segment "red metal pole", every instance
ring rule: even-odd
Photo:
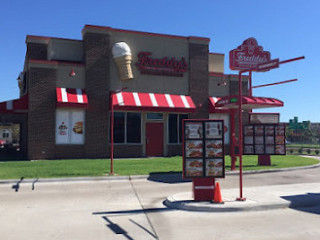
[[[243,198],[243,193],[242,189],[243,185],[242,180],[242,71],[239,71],[239,94],[238,98],[239,98],[238,104],[239,120],[238,118],[239,124],[239,130],[238,128],[239,134],[239,174],[240,193],[240,197],[236,200],[241,201],[245,201],[245,198]]]
[[[110,105],[111,112],[110,110],[111,114],[110,135],[111,140],[110,147],[110,159],[111,163],[110,170],[110,175],[112,175],[114,174],[113,165],[113,160],[114,144],[114,136],[113,132],[114,126],[114,122],[113,99],[114,92],[110,92],[110,101],[111,107]]]
[[[249,96],[252,96],[252,71],[249,71]]]
[[[276,85],[281,84],[287,83],[299,80],[297,79],[290,79],[292,80],[283,81],[269,84],[261,85],[254,86],[251,88],[258,88],[263,87]]]
[[[281,61],[280,60],[279,64],[282,64],[294,61],[305,59],[305,58],[306,57],[302,56],[300,57],[299,57],[287,60]]]

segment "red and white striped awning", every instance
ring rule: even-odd
[[[28,111],[28,96],[27,94],[21,97],[22,98],[7,101],[3,102],[0,103],[0,113],[24,113]]]
[[[57,107],[69,107],[86,108],[88,104],[88,101],[87,96],[85,90],[81,89],[61,88],[56,88],[57,103]]]
[[[193,112],[196,108],[190,96],[180,95],[165,94],[151,93],[125,92],[120,92],[113,95],[113,105],[115,110],[125,110],[140,111],[175,112]]]
[[[273,98],[260,97],[246,96],[242,96],[242,109],[251,109],[266,108],[277,107],[281,107],[285,104],[283,102],[277,99]],[[238,106],[238,97],[236,96],[227,96],[223,97],[211,97],[209,98],[210,102],[210,112],[214,111],[214,109],[225,108],[237,108]]]

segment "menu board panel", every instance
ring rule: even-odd
[[[244,126],[243,129],[244,136],[243,137],[243,155],[286,155],[285,138],[285,126],[280,124],[276,125],[271,125],[261,124],[259,125],[252,125]]]
[[[224,136],[223,132],[224,126],[224,121],[211,119],[205,120],[199,120],[185,119],[183,122],[183,175],[184,178],[213,177],[225,177],[224,145]]]

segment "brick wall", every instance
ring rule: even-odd
[[[182,156],[182,144],[176,144],[174,145],[167,145],[167,156]]]
[[[56,85],[56,69],[40,68],[35,68],[31,67],[29,71],[29,82],[28,87],[29,99],[28,122],[28,159],[50,159],[54,158],[55,136],[55,111],[56,93],[55,89]]]
[[[109,157],[109,148],[107,144],[109,140],[108,134],[109,128],[109,104],[110,74],[109,66],[111,57],[110,56],[111,51],[110,48],[110,35],[102,33],[95,33],[87,31],[83,37],[85,61],[86,65],[86,91],[88,96],[89,106],[86,112],[86,132],[85,149],[87,158],[94,158]]]
[[[131,158],[138,157],[142,157],[143,155],[142,145],[115,145],[114,148],[114,157],[119,158],[129,157]]]
[[[208,64],[208,45],[204,44],[193,43],[189,43],[189,77],[190,75],[189,84],[189,89],[190,95],[194,102],[197,107],[197,111],[190,114],[190,118],[196,119],[205,118],[209,118],[209,95],[208,91],[209,87]]]

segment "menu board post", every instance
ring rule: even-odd
[[[185,119],[183,122],[183,178],[188,179],[193,179],[193,191],[195,200],[213,200],[211,199],[206,199],[213,195],[214,187],[214,178],[224,178],[225,176],[224,128],[224,121],[220,119],[219,120],[211,119],[200,120],[198,119]],[[203,179],[201,180],[194,180],[196,179]]]

